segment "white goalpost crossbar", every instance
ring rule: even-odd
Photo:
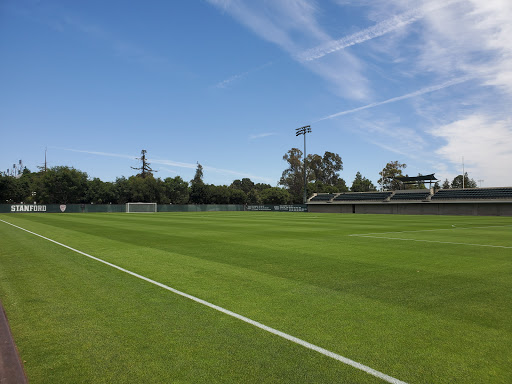
[[[129,202],[131,203],[126,203],[126,213],[153,213],[157,212],[157,204],[155,203]]]

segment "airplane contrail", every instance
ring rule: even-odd
[[[367,105],[352,109],[343,111],[333,114],[326,116],[315,121],[315,123],[321,121],[326,120],[345,115],[357,112],[382,105],[395,102],[429,93],[449,87],[458,84],[465,82],[474,78],[474,76],[464,76],[436,85],[424,88],[414,92],[382,101],[373,103]]]
[[[434,2],[422,8],[417,8],[392,17],[378,23],[373,26],[337,40],[333,40],[303,52],[296,56],[299,61],[312,61],[323,57],[329,54],[346,48],[384,35],[395,30],[413,23],[423,18],[429,13],[433,11],[450,5],[458,2],[461,0],[453,0],[451,1],[446,1],[442,3]]]

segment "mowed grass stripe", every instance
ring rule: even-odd
[[[116,265],[46,237],[6,221],[0,220],[2,222],[48,241],[99,262],[125,273],[183,297],[237,319],[275,335],[314,351],[336,360],[390,383],[395,384],[406,384],[404,382],[365,365],[303,340],[265,325],[246,317],[186,293],[178,290]]]
[[[212,213],[209,219],[171,214],[138,216],[131,224],[131,231],[124,217],[130,215],[53,215],[9,216],[78,249],[99,249],[96,253],[119,265],[243,314],[251,318],[365,363],[409,382],[456,382],[457,378],[470,376],[476,381],[498,382],[509,371],[507,363],[510,322],[510,250],[466,250],[462,253],[441,244],[422,246],[403,244],[389,246],[389,240],[351,238],[346,235],[358,230],[366,232],[436,228],[466,223],[476,218],[452,217],[418,217],[321,215],[321,219],[305,225],[306,214],[241,214],[240,218],[223,218],[221,213]],[[496,222],[507,223],[507,218],[494,218]],[[483,218],[481,224],[492,223],[491,218]],[[494,360],[491,374],[487,363]],[[310,227],[311,237],[303,230]],[[301,223],[294,223],[294,217],[300,218]]]
[[[2,240],[0,259],[4,267],[9,265],[6,259],[11,259],[10,268],[0,269],[1,282],[17,280],[8,285],[7,294],[6,306],[31,382],[44,383],[72,382],[77,383],[173,382],[216,383],[264,383],[337,382],[341,379],[356,383],[377,383],[382,381],[331,359],[257,330],[253,327],[222,315],[212,316],[212,311],[187,300],[174,299],[159,287],[140,284],[140,280],[123,278],[126,274],[115,273],[98,263],[99,267],[78,258],[70,258],[68,249],[56,250],[54,245],[48,246],[15,234],[8,234],[14,240],[11,245]],[[37,250],[21,263],[21,253],[8,252],[16,242]],[[12,270],[18,270],[17,279],[12,279]],[[27,290],[29,298],[24,300]]]

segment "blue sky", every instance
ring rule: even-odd
[[[512,22],[512,3],[508,0],[439,0],[425,1],[385,0],[282,0],[92,1],[83,2],[19,0],[0,1],[0,168],[3,172],[21,159],[31,171],[44,163],[45,147],[49,166],[69,165],[105,181],[134,174],[140,150],[145,149],[156,176],[163,178],[179,176],[188,181],[194,176],[197,161],[204,167],[204,182],[222,185],[246,177],[275,186],[287,164],[281,158],[292,147],[303,149],[303,137],[295,137],[295,128],[310,124],[313,132],[307,136],[307,152],[322,155],[326,150],[340,154],[345,165],[341,175],[350,187],[357,171],[377,184],[378,174],[389,160],[408,164],[405,173],[412,175],[433,173],[440,179],[452,179],[462,172],[462,157],[466,172],[483,187],[512,186]]]

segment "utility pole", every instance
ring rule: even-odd
[[[463,190],[465,186],[465,177],[464,162],[464,158],[462,155],[462,186]]]
[[[482,186],[482,182],[483,184],[484,180],[480,179],[478,181],[480,184],[480,189]]]
[[[311,129],[310,125],[307,125],[296,129],[296,137],[302,135],[304,136],[304,194],[303,201],[305,205],[307,201],[307,181],[306,172],[307,168],[306,163],[306,133],[311,133]]]

